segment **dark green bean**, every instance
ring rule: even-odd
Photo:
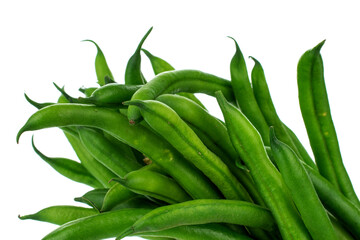
[[[139,89],[132,97],[131,100],[150,100],[155,98],[162,94],[169,93],[187,92],[194,93],[204,93],[213,96],[216,90],[221,90],[229,101],[235,101],[230,81],[224,79],[210,74],[195,70],[175,70],[162,73],[156,76],[150,81]],[[141,119],[141,115],[138,108],[134,106],[129,106],[128,111],[128,118],[131,124],[138,123]]]
[[[269,145],[269,139],[268,126],[256,101],[249,79],[245,61],[242,53],[235,39],[231,38],[234,41],[236,49],[235,55],[233,57],[230,64],[231,80],[232,85],[237,102],[237,103],[241,110],[244,114],[255,127],[259,132],[265,144],[265,145]]]
[[[129,172],[124,178],[120,179],[118,178],[114,180],[127,188],[135,193],[143,195],[148,196],[161,200],[170,204],[187,201],[191,199],[181,187],[172,179],[160,173],[145,169]]]
[[[39,156],[47,163],[58,172],[64,176],[74,181],[88,185],[95,188],[98,188],[102,186],[100,182],[93,177],[86,168],[85,168],[79,163],[73,160],[68,159],[64,158],[52,158],[48,157],[39,151],[35,146],[34,142],[34,138],[32,138],[32,145],[34,150],[38,156]]]
[[[162,204],[160,205],[151,200],[147,197],[139,195],[136,195],[136,196],[119,203],[113,207],[111,211],[122,209],[133,208],[137,208],[154,209],[160,206],[164,204]]]
[[[43,238],[43,240],[62,240],[66,239],[87,240],[97,240],[110,238],[115,237],[130,226],[139,218],[151,210],[149,209],[122,209],[119,210],[103,213],[98,214],[94,216],[87,217],[78,219],[63,225],[53,231]]]
[[[195,165],[200,170],[216,185],[226,198],[231,199],[244,200],[251,201],[251,198],[245,189],[234,176],[226,165],[213,153],[206,147],[186,123],[168,106],[156,100],[133,100],[124,104],[134,105],[139,107],[142,116],[151,127],[163,137],[189,161]]]
[[[352,201],[358,206],[360,206],[360,202],[357,197],[343,163],[340,151],[335,129],[331,116],[330,110],[324,78],[324,74],[323,63],[320,51],[325,41],[303,54],[299,61],[297,71],[299,98],[300,107],[309,138],[311,147],[312,147],[317,165],[320,173],[338,188]]]
[[[171,145],[142,126],[130,126],[126,118],[120,113],[107,109],[93,106],[78,104],[56,104],[40,110],[31,116],[27,122],[19,132],[17,136],[17,142],[24,131],[31,131],[50,127],[83,126],[98,128],[114,136],[119,140],[140,151],[166,171],[172,177],[194,198],[220,198],[219,194],[216,189],[203,174],[181,156]]]
[[[105,85],[105,77],[110,77],[108,78],[114,79],[114,78],[109,68],[104,55],[102,51],[98,45],[94,41],[90,40],[82,40],[85,41],[91,42],[96,46],[97,50],[97,54],[95,60],[95,68],[98,81],[98,84],[101,86]]]
[[[23,220],[28,219],[36,220],[55,224],[60,225],[62,225],[68,222],[81,218],[89,216],[95,215],[99,212],[91,208],[87,208],[72,206],[65,206],[60,205],[62,206],[54,206],[43,209],[36,213],[23,216],[19,216],[19,218]]]
[[[78,131],[81,141],[89,153],[96,159],[115,174],[120,177],[124,177],[128,173],[135,170],[140,169],[141,165],[135,161],[124,156],[120,149],[119,149],[114,145],[100,132],[96,129],[86,128],[82,127],[78,127]]]
[[[125,72],[125,84],[128,85],[141,85],[146,83],[146,81],[141,71],[141,49],[144,42],[152,30],[152,26],[147,32],[140,42],[134,54],[132,55],[127,64]]]
[[[238,108],[226,101],[226,100],[220,91],[216,93],[217,100],[223,113],[226,125],[233,145],[248,168],[256,186],[267,206],[271,211],[278,225],[281,234],[284,239],[311,239],[292,201],[286,186],[282,179],[280,174],[270,160],[267,154],[261,137],[256,129]]]
[[[180,226],[193,225],[211,223],[227,223],[247,226],[259,228],[271,231],[276,228],[275,222],[271,214],[267,209],[251,203],[237,200],[222,200],[202,199],[200,200],[193,200],[181,203],[159,207],[146,214],[135,222],[134,224],[121,234],[119,239],[130,234],[139,234],[143,232],[155,232]]]
[[[105,189],[101,188],[102,189],[95,189],[90,191],[86,193],[82,196],[74,199],[75,201],[84,203],[90,206],[99,212],[100,212],[102,206],[104,201],[104,198],[107,193],[109,189]]]
[[[327,214],[317,195],[314,187],[309,176],[299,160],[295,152],[287,145],[276,138],[274,128],[270,127],[270,137],[271,147],[275,160],[286,185],[290,191],[295,204],[310,234],[314,240],[331,239],[335,240],[337,237]],[[301,187],[298,186],[301,181]]]

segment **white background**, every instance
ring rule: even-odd
[[[184,1],[41,1],[1,1],[0,6],[0,31],[1,123],[1,165],[0,169],[1,185],[1,239],[39,239],[57,227],[48,223],[18,220],[17,215],[32,213],[51,205],[74,204],[73,198],[80,196],[90,189],[85,186],[71,182],[55,172],[33,152],[30,143],[32,133],[24,133],[18,146],[15,142],[16,133],[35,109],[26,102],[23,96],[24,92],[37,101],[56,101],[59,94],[52,84],[65,85],[68,92],[76,96],[79,86],[96,86],[94,63],[96,48],[89,42],[79,42],[84,39],[91,39],[97,42],[103,50],[116,81],[122,82],[126,63],[144,34],[153,25],[153,30],[143,47],[171,63],[177,69],[197,69],[229,79],[229,62],[234,53],[234,44],[227,36],[237,39],[244,56],[254,56],[262,63],[273,99],[279,115],[295,132],[309,150],[309,146],[297,101],[296,67],[298,60],[303,53],[323,40],[327,40],[321,52],[324,60],[326,82],[334,122],[336,127],[344,162],[358,194],[360,194],[360,177],[356,174],[360,171],[359,142],[360,100],[359,93],[360,85],[359,68],[360,62],[359,31],[360,15],[355,1],[301,1],[292,4],[286,1],[250,1]],[[76,158],[59,129],[50,129],[35,132],[35,142],[46,155]],[[207,105],[215,115],[220,116],[216,103],[213,98],[205,98]],[[153,76],[149,63],[144,56],[143,70],[147,80]],[[247,59],[249,72],[254,64],[251,60]]]

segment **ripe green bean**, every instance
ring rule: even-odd
[[[195,70],[175,70],[162,73],[156,76],[150,81],[139,89],[132,97],[131,100],[148,100],[154,99],[160,95],[166,93],[179,93],[177,92],[203,93],[214,96],[215,91],[221,90],[229,101],[234,102],[235,100],[230,81],[224,79],[210,74]],[[131,124],[137,124],[141,119],[141,115],[138,108],[134,106],[129,106],[128,111],[128,119]]]
[[[226,101],[225,97],[218,90],[216,97],[222,111],[231,140],[235,148],[248,168],[256,186],[267,206],[271,211],[278,225],[281,235],[285,240],[292,239],[311,239],[292,201],[289,193],[279,173],[268,157],[261,137],[258,132],[250,122],[242,113],[238,108]]]
[[[98,214],[94,216],[86,217],[78,219],[63,225],[53,231],[44,237],[43,240],[62,240],[66,239],[89,240],[97,240],[110,238],[115,237],[124,230],[130,226],[138,219],[152,209],[122,209],[120,210],[112,211]]]
[[[84,203],[88,205],[99,212],[100,212],[101,208],[103,204],[104,198],[107,193],[109,189],[105,189],[101,188],[99,189],[95,189],[90,191],[86,193],[82,196],[74,199],[75,201]]]
[[[202,173],[188,162],[169,144],[166,141],[140,125],[136,126],[130,126],[126,118],[121,114],[109,109],[86,105],[78,104],[56,104],[42,109],[32,115],[24,126],[20,130],[17,136],[17,142],[24,131],[32,131],[52,127],[79,126],[85,126],[98,128],[112,135],[119,140],[138,150],[143,153],[162,168],[182,186],[192,198],[219,198],[220,196],[216,189]],[[88,156],[88,152],[82,153]]]
[[[263,141],[265,145],[269,145],[269,139],[268,126],[260,109],[256,101],[249,79],[246,64],[242,53],[235,39],[231,38],[235,42],[236,51],[230,63],[231,81],[236,99],[239,107],[244,114],[255,127],[259,132],[262,137]]]
[[[186,123],[168,106],[156,100],[133,100],[124,104],[134,105],[140,108],[141,114],[147,123],[158,133],[163,137],[189,161],[195,165],[200,170],[213,182],[224,195],[228,199],[246,200],[251,201],[251,198],[245,189],[234,176],[226,165],[213,153],[206,147]]]
[[[20,216],[18,217],[23,220],[28,219],[36,220],[51,223],[58,225],[62,225],[68,222],[81,218],[89,216],[95,215],[99,212],[91,208],[85,208],[81,207],[71,206],[59,205],[61,206],[56,206],[48,207],[39,211],[36,213],[23,216],[18,215]]]
[[[125,72],[125,84],[128,85],[141,85],[146,83],[146,81],[141,71],[141,49],[144,42],[152,30],[153,28],[151,27],[144,36],[138,45],[136,49],[134,54],[132,55],[127,64]]]
[[[159,207],[146,214],[135,222],[134,224],[122,233],[118,239],[134,233],[138,234],[144,232],[155,232],[180,226],[193,225],[211,223],[227,223],[259,228],[271,231],[276,228],[275,222],[271,214],[267,209],[251,203],[237,200],[222,200],[202,199],[200,200],[195,200]]]
[[[270,140],[272,152],[283,179],[290,192],[296,206],[299,211],[304,223],[313,239],[315,240],[330,239],[337,239],[334,229],[326,212],[317,195],[314,187],[309,176],[299,160],[295,152],[287,145],[276,138],[274,128],[270,127]],[[298,186],[301,181],[301,187]]]
[[[152,55],[149,51],[145,49],[140,49],[143,51],[150,61],[155,75],[157,75],[163,72],[168,71],[175,70],[169,63],[162,59],[156,56]]]
[[[309,138],[311,147],[312,147],[317,165],[320,173],[338,188],[352,201],[358,206],[360,206],[360,202],[357,197],[343,163],[340,151],[335,129],[331,116],[329,104],[325,85],[323,64],[320,51],[324,41],[312,49],[304,53],[300,59],[298,65],[298,87],[300,107]]]
[[[115,207],[118,204],[136,196],[136,194],[132,192],[120,184],[116,183],[108,190],[104,198],[103,203],[103,204],[100,211],[102,212],[109,211]]]
[[[122,179],[117,178],[113,180],[118,182],[130,190],[138,194],[149,196],[161,200],[170,204],[187,201],[191,199],[181,187],[172,179],[160,173],[145,169],[138,169],[140,170],[133,171],[129,173]]]
[[[98,188],[102,186],[99,181],[94,178],[89,172],[86,168],[85,168],[79,163],[73,160],[62,158],[51,158],[45,155],[38,150],[35,146],[34,142],[34,138],[32,136],[32,146],[37,155],[39,156],[54,169],[61,174],[66,177],[74,181],[88,185],[95,188]]]
[[[78,127],[78,131],[81,141],[90,154],[101,163],[115,174],[120,177],[124,177],[128,173],[135,170],[140,169],[141,165],[135,161],[124,156],[120,149],[119,149],[113,144],[100,132],[96,129],[86,128],[82,127]]]
[[[82,40],[85,41],[91,42],[96,46],[97,50],[97,54],[95,60],[95,68],[98,81],[98,84],[101,86],[105,85],[105,79],[106,77],[110,77],[111,79],[115,79],[114,78],[109,68],[104,55],[102,51],[98,45],[94,41],[90,40]]]

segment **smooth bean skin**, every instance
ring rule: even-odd
[[[109,107],[122,107],[122,102],[126,101],[131,99],[132,95],[142,86],[140,85],[127,85],[116,83],[110,83],[95,90],[90,96],[85,98],[79,97],[76,102],[87,104],[93,104],[98,106]]]
[[[134,54],[132,55],[128,61],[125,71],[125,84],[128,85],[141,85],[146,83],[146,81],[141,71],[141,49],[144,42],[148,36],[151,32],[153,28],[151,27],[144,36],[141,40],[136,49]]]
[[[108,190],[104,198],[102,207],[101,208],[100,212],[104,212],[109,211],[115,207],[118,204],[134,197],[137,195],[120,184],[116,183]]]
[[[331,116],[330,108],[325,84],[323,63],[320,51],[324,43],[324,41],[312,49],[304,53],[300,59],[298,65],[297,74],[299,99],[300,107],[305,125],[318,167],[320,173],[342,191],[344,194],[360,208],[360,202],[354,190],[350,179],[347,173],[344,165],[342,159],[334,125]]]
[[[231,38],[235,44],[236,51],[231,61],[230,65],[231,81],[233,88],[234,93],[239,107],[244,114],[259,132],[262,137],[263,141],[265,145],[269,145],[269,139],[268,126],[266,121],[256,101],[250,82],[248,75],[246,64],[242,53],[235,39]]]
[[[122,209],[120,210],[112,211],[98,214],[94,216],[87,217],[76,220],[63,225],[53,231],[44,237],[43,240],[62,240],[66,239],[89,240],[97,240],[111,238],[115,237],[134,223],[138,219],[152,209]]]
[[[141,168],[141,165],[132,159],[125,157],[123,153],[103,135],[104,134],[96,129],[87,128],[83,127],[78,127],[78,131],[81,141],[88,151],[93,157],[118,176],[123,177],[128,173],[135,170]]]
[[[274,128],[270,127],[270,141],[273,154],[275,160],[286,185],[290,191],[295,204],[300,213],[302,219],[310,234],[314,240],[320,240],[324,239],[335,240],[337,239],[334,229],[324,207],[321,202],[311,181],[311,180],[296,154],[290,147],[276,138]]]
[[[225,121],[232,143],[247,167],[249,168],[251,175],[258,190],[266,204],[272,213],[278,225],[281,235],[285,240],[292,239],[311,239],[293,203],[289,192],[279,173],[268,157],[261,137],[259,133],[246,117],[242,113],[238,108],[226,101],[226,100],[220,91],[216,93],[216,97],[224,117]]]
[[[274,230],[276,228],[274,220],[271,213],[267,209],[251,203],[237,200],[227,200],[200,199],[159,207],[146,214],[134,223],[134,224],[121,234],[119,239],[130,234],[139,234],[143,232],[155,232],[180,226],[193,225],[211,223],[225,223],[241,225],[258,228],[270,231]]]
[[[39,212],[32,214],[23,216],[19,216],[19,218],[23,220],[28,219],[29,219],[46,222],[58,225],[62,225],[68,222],[81,218],[98,214],[99,213],[95,210],[91,208],[85,208],[81,207],[71,206],[59,205],[61,206],[56,206],[48,207],[39,211]]]
[[[152,171],[144,169],[139,169],[139,170],[128,173],[124,178],[120,179],[113,179],[118,182],[130,190],[138,194],[152,197],[166,202],[170,204],[187,201],[191,199],[185,191],[172,179],[162,174]]]
[[[212,140],[215,143],[234,160],[239,157],[232,145],[232,144],[228,135],[226,127],[222,124],[220,120],[211,115],[208,111],[189,99],[185,97],[180,96],[171,94],[162,94],[155,99],[163,103],[164,103],[173,109],[184,121],[188,122],[198,128],[209,136]]]
[[[56,104],[42,109],[32,115],[24,126],[20,130],[17,136],[17,142],[23,132],[36,130],[53,127],[78,126],[85,126],[97,128],[109,133],[119,140],[138,150],[143,153],[162,168],[182,186],[190,196],[196,199],[201,198],[209,199],[214,198],[220,198],[221,196],[213,185],[202,173],[189,163],[169,144],[161,138],[140,125],[134,126],[130,126],[126,118],[120,113],[107,109],[93,106],[78,104]]]
[[[95,69],[98,81],[98,84],[101,86],[105,85],[105,79],[106,77],[110,77],[111,79],[115,79],[114,78],[109,68],[104,55],[98,44],[91,40],[83,40],[86,41],[91,42],[96,46],[97,50],[97,54],[95,60]]]
[[[37,149],[34,143],[34,137],[32,137],[32,146],[36,154],[52,167],[55,170],[64,176],[71,180],[88,185],[92,187],[97,188],[102,187],[101,183],[97,180],[90,174],[88,170],[79,163],[73,160],[68,159],[64,158],[51,158],[45,155]]]
[[[142,237],[149,236],[168,237],[173,238],[179,240],[220,240],[218,239],[225,240],[251,240],[251,237],[236,232],[223,225],[219,224],[211,223],[213,224],[189,225],[185,226],[181,226],[160,231],[154,232],[147,232],[140,235]]]
[[[210,74],[195,70],[175,70],[162,73],[156,76],[150,81],[139,89],[132,97],[131,100],[152,100],[162,94],[169,93],[187,92],[194,93],[202,93],[214,96],[216,90],[221,90],[228,100],[234,102],[235,100],[232,89],[231,82],[222,78]],[[128,119],[131,124],[137,124],[141,119],[141,115],[139,110],[134,106],[129,106],[128,111]]]
[[[149,51],[145,49],[140,49],[143,51],[150,61],[155,75],[157,75],[163,72],[168,71],[175,70],[174,67],[169,64],[169,63],[162,59],[156,56],[155,56],[149,52]]]
[[[96,189],[89,191],[82,196],[74,199],[75,201],[84,203],[90,206],[94,209],[100,212],[101,208],[103,204],[104,198],[107,193],[109,189],[105,189],[101,188],[100,189]]]
[[[165,204],[159,204],[153,201],[153,199],[150,200],[149,197],[145,197],[141,195],[138,195],[115,205],[111,211],[122,209],[135,208],[154,209],[157,207],[164,205]]]
[[[220,158],[210,151],[201,141],[189,126],[168,106],[156,100],[133,100],[125,104],[135,105],[140,108],[141,115],[152,128],[163,137],[189,161],[195,165],[200,170],[215,184],[227,199],[234,199],[251,201],[251,198],[245,189],[238,181],[226,165],[222,162]]]

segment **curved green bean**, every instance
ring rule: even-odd
[[[136,196],[136,194],[132,192],[120,184],[116,183],[108,190],[104,198],[103,203],[103,204],[100,211],[102,212],[109,211],[115,207],[118,204]]]
[[[101,188],[100,189],[96,189],[89,191],[82,196],[74,199],[75,201],[84,203],[88,205],[99,212],[100,212],[102,206],[104,201],[104,197],[105,197],[109,189],[105,189]]]

